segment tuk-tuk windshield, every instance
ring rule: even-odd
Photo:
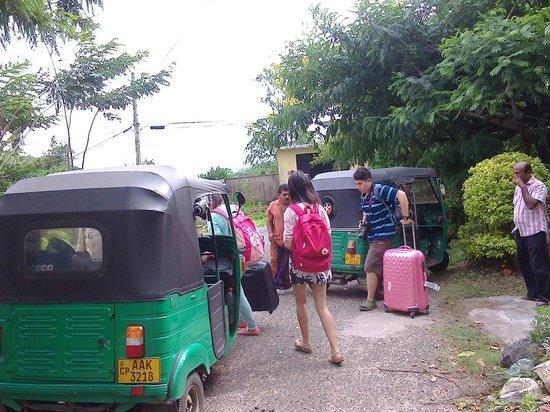
[[[101,268],[103,259],[103,242],[101,232],[95,228],[85,227],[67,227],[63,228],[34,229],[28,232],[25,237],[24,246],[24,262],[26,269],[34,274],[48,272],[52,273],[67,272],[94,272]]]
[[[434,186],[431,184],[430,179],[415,179],[412,184],[412,189],[414,196],[414,201],[417,205],[420,204],[438,204],[439,202],[438,198],[434,190]]]

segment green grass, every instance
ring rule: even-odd
[[[444,298],[445,303],[450,302],[461,301],[465,299],[485,297],[501,295],[521,295],[525,293],[524,281],[521,277],[514,275],[503,275],[492,270],[472,269],[465,268],[460,270],[449,270],[433,279],[441,284],[442,288],[441,292]]]
[[[445,361],[443,366],[447,369],[451,370],[458,367],[465,372],[473,375],[482,374],[486,376],[491,375],[495,382],[500,382],[504,374],[505,370],[499,366],[500,360],[500,348],[488,337],[479,330],[475,325],[464,319],[455,319],[442,328],[442,333],[446,346]]]
[[[442,317],[444,321],[439,330],[444,343],[439,357],[443,368],[450,373],[462,373],[470,377],[469,379],[478,382],[481,392],[486,393],[498,387],[505,381],[505,371],[500,365],[500,344],[484,333],[478,325],[468,319],[467,313],[471,308],[468,303],[468,299],[502,295],[511,295],[515,296],[525,294],[524,280],[519,276],[511,274],[505,274],[502,268],[498,266],[487,266],[475,265],[464,260],[461,252],[454,247],[451,251],[451,261],[456,264],[446,271],[438,275],[432,274],[431,278],[442,287],[439,295],[442,305]],[[478,410],[469,406],[467,401],[460,410]],[[478,404],[482,399],[470,399],[474,404]]]
[[[542,345],[544,341],[550,343],[550,306],[544,307],[537,307],[536,312],[533,329],[531,333],[531,337],[532,341]]]
[[[267,220],[267,209],[269,204],[265,202],[247,202],[243,207],[243,212],[253,220],[257,228],[265,227]]]

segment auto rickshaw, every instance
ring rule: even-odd
[[[138,404],[142,410],[204,411],[203,380],[217,360],[229,352],[236,338],[242,269],[231,218],[232,236],[200,235],[194,217],[202,216],[208,224],[209,209],[204,199],[215,193],[222,194],[226,209],[230,211],[227,187],[221,182],[181,177],[173,167],[140,167],[70,172],[22,180],[10,187],[0,200],[0,405],[15,411],[128,411]],[[200,259],[204,252],[211,259]]]
[[[318,193],[331,221],[332,233],[333,262],[331,268],[333,272],[332,284],[344,285],[353,280],[357,280],[363,286],[366,282],[363,268],[368,248],[368,240],[363,237],[359,226],[361,194],[356,187],[353,178],[354,170],[346,170],[319,174],[312,179],[313,186]],[[434,169],[427,168],[395,167],[393,168],[371,169],[372,177],[374,182],[393,186],[402,190],[407,194],[411,209],[409,213],[415,223],[416,236],[418,247],[426,256],[426,266],[434,272],[445,270],[449,264],[448,245],[448,222],[443,200],[444,188]],[[402,229],[398,228],[394,243],[396,247],[403,245]]]

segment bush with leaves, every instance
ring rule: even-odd
[[[537,308],[535,318],[533,324],[533,328],[530,335],[532,341],[539,344],[545,344],[550,345],[550,307],[546,306],[541,307]]]
[[[550,172],[539,159],[517,152],[508,152],[480,162],[469,171],[471,175],[464,184],[464,209],[468,220],[459,230],[459,242],[466,255],[471,258],[487,258],[498,259],[515,254],[515,243],[510,233],[513,228],[513,207],[512,200],[515,188],[513,181],[513,165],[522,160],[528,161],[532,166],[534,176],[548,185],[550,181]]]

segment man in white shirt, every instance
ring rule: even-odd
[[[519,265],[525,281],[527,289],[526,299],[539,301],[544,304],[548,304],[550,297],[550,266],[546,233],[548,229],[548,224],[546,213],[547,189],[543,182],[533,177],[531,165],[524,161],[520,161],[514,167],[515,182],[516,186],[513,200],[514,208],[514,221],[515,227],[513,231],[515,238]]]

